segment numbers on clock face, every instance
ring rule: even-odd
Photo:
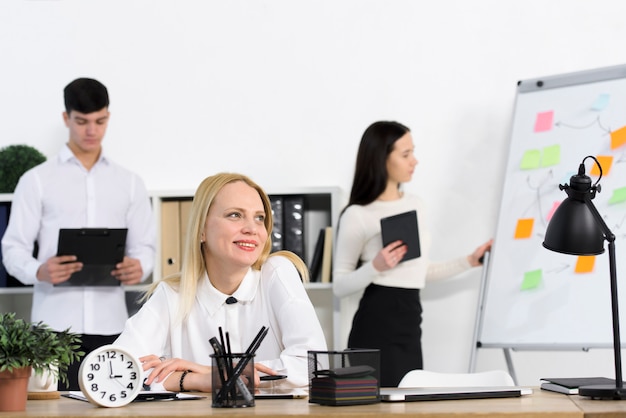
[[[90,392],[90,396],[99,400],[104,404],[115,405],[132,401],[129,397],[134,397],[141,385],[140,379],[141,373],[139,366],[136,362],[130,359],[122,352],[112,349],[95,354],[84,361],[88,362],[82,367],[85,386],[84,389]]]

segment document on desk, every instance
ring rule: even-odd
[[[381,401],[386,402],[400,402],[421,401],[444,400],[477,399],[481,399],[511,397],[519,397],[532,394],[533,392],[532,388],[516,386],[497,386],[495,387],[445,387],[427,388],[423,387],[417,388],[406,388],[384,387],[380,389]]]
[[[204,396],[190,394],[166,391],[141,391],[133,402],[163,401],[191,400],[207,398]],[[62,395],[68,398],[88,402],[88,400],[81,391],[72,391]]]

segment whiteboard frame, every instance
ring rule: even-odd
[[[530,351],[567,351],[580,350],[585,351],[598,348],[613,348],[607,335],[607,343],[572,344],[560,343],[547,344],[543,343],[486,343],[481,341],[484,322],[484,315],[488,300],[488,294],[491,271],[488,256],[482,273],[476,312],[476,319],[472,344],[472,351],[470,355],[469,372],[475,372],[478,348],[502,348],[510,374],[515,377],[515,372],[510,354],[510,350],[517,351],[521,350]],[[513,111],[510,132],[511,141],[507,155],[510,153],[514,134],[514,122],[516,114],[519,95],[544,90],[621,79],[626,79],[626,65],[615,66],[529,79],[518,81],[517,86],[516,106]],[[502,210],[500,209],[497,217],[502,217]],[[502,194],[507,184],[503,182]],[[626,345],[622,342],[621,347],[626,349]],[[609,295],[607,295],[607,304],[609,301]],[[497,225],[500,225],[500,218]]]

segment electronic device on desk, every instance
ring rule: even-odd
[[[541,389],[566,394],[571,395],[575,395],[579,393],[579,387],[583,386],[600,385],[615,385],[615,381],[616,380],[604,377],[584,377],[580,378],[541,378]]]
[[[290,388],[260,388],[255,391],[254,398],[257,399],[303,399],[308,397],[308,393],[304,389]]]
[[[381,387],[380,392],[381,402],[403,402],[422,401],[445,400],[478,399],[500,398],[511,397],[519,397],[532,394],[533,392],[532,388],[513,386],[499,386],[495,387],[443,387],[425,388],[426,387],[415,388]]]
[[[73,273],[69,280],[54,286],[119,286],[121,282],[111,274],[117,264],[123,260],[125,249],[127,232],[126,228],[117,229],[101,228],[82,228],[78,229],[60,229],[57,251],[57,255],[76,255],[78,261],[84,263],[81,271]]]

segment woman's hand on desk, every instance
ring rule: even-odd
[[[255,387],[259,387],[259,386],[261,382],[259,372],[264,374],[267,375],[274,376],[279,374],[274,370],[267,366],[261,363],[255,363],[254,365],[255,369],[254,378],[255,382]]]
[[[163,384],[166,390],[175,391],[180,391],[180,380],[183,372],[188,371],[184,379],[184,386],[185,390],[199,391],[204,392],[211,392],[211,366],[202,365],[178,358],[165,359],[155,355],[152,355],[139,358],[143,365],[144,371],[152,369],[151,373],[146,379],[144,383],[150,385],[155,382]]]

